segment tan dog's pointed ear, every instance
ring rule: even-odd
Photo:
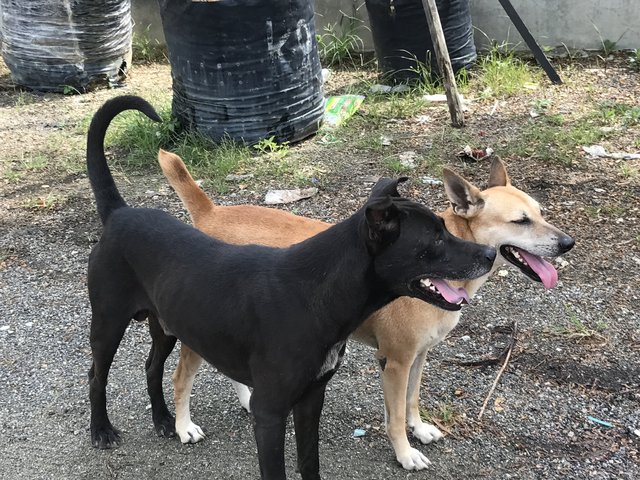
[[[499,157],[495,156],[493,160],[491,165],[489,183],[488,187],[503,186],[507,186],[511,184],[511,183],[504,164]]]
[[[480,190],[458,174],[449,169],[445,168],[443,172],[445,191],[452,205],[455,214],[465,218],[469,218],[474,216],[483,208],[484,202]]]

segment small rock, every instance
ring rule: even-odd
[[[268,191],[265,197],[265,204],[270,205],[291,203],[302,199],[309,198],[318,193],[318,189],[314,187],[310,187],[312,188],[287,190],[272,190]]]
[[[387,93],[391,92],[392,88],[392,87],[388,85],[376,84],[372,86],[371,85],[370,92],[373,93]]]
[[[442,181],[433,177],[427,176],[423,176],[422,178],[421,176],[421,181],[423,184],[430,185],[442,185]]]
[[[461,336],[460,339],[465,342],[467,342],[471,340],[471,337],[468,335],[463,335],[465,336]]]
[[[357,438],[365,436],[366,432],[366,430],[358,428],[354,430],[353,435],[354,438]]]
[[[225,181],[232,182],[239,182],[245,180],[250,179],[254,177],[254,174],[250,173],[248,174],[230,174],[225,177]]]
[[[413,169],[417,167],[416,162],[418,158],[418,154],[414,151],[406,151],[402,152],[398,155],[400,160],[401,165],[407,168]]]
[[[1,327],[0,326],[0,331],[6,331],[10,329],[10,326],[6,325],[5,325]]]

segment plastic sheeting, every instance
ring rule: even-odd
[[[418,65],[416,60],[430,67],[432,72],[438,72],[433,46],[426,18],[421,0],[365,0],[369,17],[376,54],[380,70],[391,75],[396,80],[407,80],[418,77]],[[476,48],[474,42],[469,0],[435,0],[438,10],[447,46],[454,71],[471,66],[477,58]]]
[[[97,84],[114,84],[122,79],[130,64],[132,29],[131,10],[131,0],[0,0],[0,27],[2,35],[2,56],[10,70],[14,83],[41,91],[63,91],[70,86],[82,92]]]
[[[172,70],[173,88],[173,113],[185,127],[197,130],[215,140],[219,140],[226,136],[247,143],[255,143],[265,138],[273,137],[278,141],[298,141],[316,132],[323,115],[324,106],[321,69],[317,48],[314,20],[313,2],[308,0],[236,0],[192,2],[187,0],[160,0],[162,21]]]

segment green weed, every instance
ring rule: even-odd
[[[64,202],[63,198],[51,193],[44,196],[32,197],[25,200],[22,207],[32,210],[38,211],[42,211],[53,210],[60,207]]]
[[[632,69],[636,71],[640,71],[640,49],[636,49],[632,50],[631,55],[629,58],[629,63]]]
[[[619,174],[622,178],[629,179],[633,179],[638,177],[640,170],[626,163],[621,163],[619,167]]]
[[[159,43],[157,39],[151,39],[150,29],[151,25],[148,25],[142,33],[134,32],[132,42],[132,53],[133,61],[140,63],[151,63],[166,62],[168,57],[167,56],[166,48]]]
[[[362,21],[357,18],[347,15],[341,11],[341,16],[339,21],[333,24],[326,25],[323,29],[323,33],[317,35],[318,48],[321,62],[324,66],[341,66],[354,67],[363,65],[364,62],[362,52],[364,49],[364,44],[362,38],[357,34],[357,30],[362,27]]]
[[[556,332],[557,334],[582,341],[589,340],[606,340],[604,333],[608,327],[607,323],[601,320],[599,320],[593,328],[589,326],[579,318],[576,312],[569,306],[565,304],[565,311],[568,317],[569,325],[558,327]]]
[[[516,49],[518,45],[505,42],[498,43],[485,35],[490,43],[490,48],[487,53],[479,56],[477,63],[477,68],[474,82],[479,84],[482,97],[486,98],[498,96],[508,97],[537,82],[539,75],[534,73],[525,62],[516,56]]]
[[[454,426],[462,422],[464,415],[460,413],[454,405],[447,402],[439,403],[433,410],[421,409],[420,411],[420,415],[423,421],[438,424],[445,427],[445,428]]]
[[[268,154],[282,158],[289,154],[289,142],[278,143],[275,139],[275,136],[271,136],[271,137],[263,139],[252,147],[262,154]]]
[[[628,126],[640,123],[640,106],[626,104],[613,101],[606,101],[599,103],[597,107],[600,120],[607,125],[613,125],[620,124],[624,126]]]

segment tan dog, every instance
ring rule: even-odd
[[[421,470],[431,463],[420,451],[410,446],[406,433],[405,420],[415,437],[425,444],[443,437],[435,426],[422,422],[419,411],[419,393],[424,362],[427,352],[442,340],[458,323],[460,313],[441,310],[419,300],[402,297],[369,317],[352,337],[377,349],[376,356],[381,366],[384,395],[387,433],[399,461],[406,470]],[[459,237],[499,248],[500,254],[494,265],[494,269],[506,260],[515,265],[530,278],[542,282],[547,289],[557,284],[557,271],[540,256],[555,257],[571,249],[574,243],[573,239],[543,219],[537,201],[511,185],[503,163],[497,158],[492,164],[488,189],[481,191],[451,170],[444,169],[445,190],[453,206],[441,214],[448,230]],[[188,210],[195,226],[207,234],[230,243],[254,243],[282,247],[299,242],[327,228],[329,224],[297,216],[280,210],[250,205],[234,206],[216,206],[197,185],[178,156],[161,150],[159,160],[163,172]],[[195,443],[205,437],[202,430],[190,421],[189,398],[195,375],[203,359],[182,344],[179,363],[173,377],[176,408],[176,429],[183,443]],[[249,411],[250,391],[246,386],[233,382],[242,406]],[[488,278],[489,274],[478,279],[458,283],[472,296]]]

